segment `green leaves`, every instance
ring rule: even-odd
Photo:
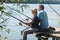
[[[9,0],[12,2],[16,3],[17,1],[17,3],[21,1],[22,0]]]
[[[1,38],[1,33],[0,36]]]
[[[22,9],[22,13],[24,10],[24,8],[30,7],[28,5],[24,4],[20,6]]]
[[[17,3],[23,3],[21,2],[27,3],[29,1],[27,0],[10,0],[10,2]]]
[[[17,2],[17,0],[11,0],[11,2]]]
[[[9,16],[13,13],[6,12],[3,11],[6,16]]]
[[[3,0],[0,0],[0,4],[3,4]]]
[[[0,29],[3,30],[3,26],[0,25]]]
[[[0,7],[1,14],[0,15],[1,17],[3,13],[2,9],[3,11],[5,8],[4,7]]]
[[[7,37],[4,37],[4,39],[7,39]]]
[[[10,33],[10,29],[5,29],[5,31],[9,34]],[[0,25],[0,29],[3,30],[4,29],[3,26]]]
[[[0,11],[3,11],[1,10],[5,8],[4,7],[0,7]]]
[[[1,36],[1,34],[0,34],[0,38],[8,39],[6,36],[4,37]]]
[[[10,29],[8,29],[5,31],[9,34],[10,33]]]
[[[26,8],[29,6],[25,4],[24,4],[20,6],[22,7],[21,8],[23,7]]]

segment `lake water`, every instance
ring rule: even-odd
[[[21,35],[21,30],[25,29],[26,27],[24,27],[19,25],[19,21],[13,18],[11,16],[10,19],[9,19],[4,23],[2,25],[5,25],[6,24],[7,26],[6,27],[4,26],[7,29],[9,28],[10,29],[10,33],[8,34],[8,33],[6,33],[6,31],[4,30],[0,32],[2,34],[2,37],[1,40],[5,40],[3,37],[5,37],[5,36],[8,38],[6,40],[19,40],[22,39],[23,35]],[[57,15],[48,5],[48,4],[44,4],[46,13],[47,12],[48,18],[49,19],[49,26],[53,26],[53,27],[60,27],[60,16]],[[25,9],[24,7],[24,12],[22,12],[32,18],[33,17],[31,13],[31,10],[32,8],[37,8],[38,9],[38,6],[39,4],[28,4],[29,5],[29,7]],[[23,20],[23,19],[20,18],[21,16],[23,18],[26,19],[26,17],[12,10],[9,11],[12,12],[14,15],[12,15],[20,19]],[[59,13],[60,12],[60,5],[57,4],[52,4],[52,5],[50,4]],[[35,37],[35,34],[30,34],[30,35],[28,35],[28,38],[27,38],[28,40],[37,40],[37,38]],[[15,9],[20,10],[19,6],[18,7],[16,5],[13,5],[13,4],[4,4],[10,6],[11,8],[15,8]],[[8,17],[6,17],[7,19]],[[49,40],[51,40],[51,38]],[[8,9],[5,9],[8,10]],[[29,8],[31,8],[29,9]],[[7,7],[6,7],[7,8]],[[5,18],[5,17],[4,18]]]

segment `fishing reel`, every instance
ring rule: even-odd
[[[21,22],[18,24],[22,26],[23,25]]]
[[[29,21],[29,18],[26,18],[26,21]]]

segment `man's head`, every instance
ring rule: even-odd
[[[32,13],[33,15],[37,15],[37,9],[32,9]]]
[[[44,5],[39,5],[39,11],[42,10],[44,10]]]

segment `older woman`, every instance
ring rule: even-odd
[[[33,20],[32,21],[28,23],[24,23],[24,24],[28,25],[33,29],[31,30],[25,31],[24,33],[23,40],[27,40],[27,34],[30,34],[34,32],[39,32],[39,19],[37,15],[37,9],[33,9],[32,12],[32,13],[34,16]]]

